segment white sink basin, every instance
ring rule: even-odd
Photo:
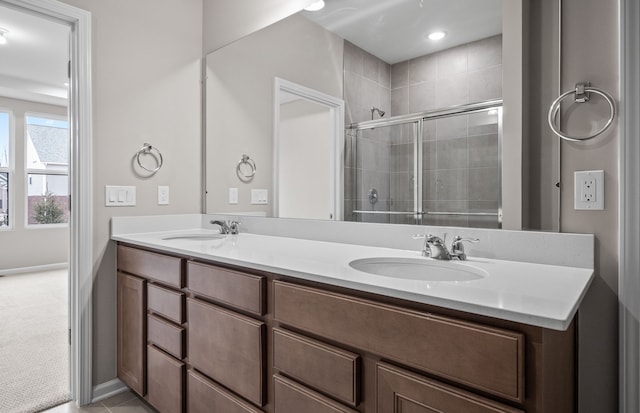
[[[170,236],[162,238],[162,240],[193,240],[200,241],[213,240],[217,240],[226,238],[226,235],[220,234],[185,234],[179,235]]]
[[[401,279],[448,282],[465,281],[471,281],[483,278],[489,275],[485,270],[468,264],[457,261],[439,261],[428,258],[379,257],[354,260],[350,262],[349,266],[359,271],[381,276],[391,277]]]

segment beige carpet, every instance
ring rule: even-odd
[[[68,270],[59,270],[38,273],[9,275],[0,277],[0,413],[19,413],[36,412],[69,400],[68,292]]]

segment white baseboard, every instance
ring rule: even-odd
[[[92,398],[91,403],[95,403],[113,396],[123,392],[128,389],[126,385],[117,378],[107,382],[99,384],[93,387],[92,394]]]
[[[0,275],[9,275],[18,274],[39,272],[57,270],[64,269],[68,268],[68,262],[63,262],[65,263],[60,263],[44,265],[28,267],[16,268],[4,270],[0,270]]]

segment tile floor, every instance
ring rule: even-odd
[[[72,402],[67,403],[42,412],[43,413],[156,413],[156,411],[145,402],[130,391],[126,391],[99,402],[79,408]]]

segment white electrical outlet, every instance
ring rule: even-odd
[[[157,191],[158,191],[157,196],[158,194],[158,205],[169,205],[169,186],[158,186]]]
[[[229,198],[228,203],[231,204],[238,204],[238,188],[229,188]]]
[[[600,170],[593,171],[576,171],[574,174],[574,209],[579,210],[604,210],[604,171]]]

